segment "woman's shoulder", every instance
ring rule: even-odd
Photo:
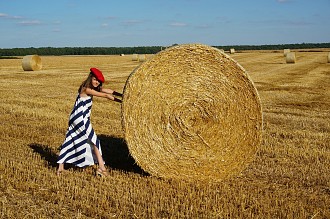
[[[85,92],[83,91],[79,93],[78,92],[78,97],[82,99],[87,99],[92,97]]]
[[[79,98],[84,99],[92,98],[92,96],[85,94],[86,95],[78,94]]]

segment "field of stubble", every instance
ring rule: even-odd
[[[90,67],[98,67],[103,71],[106,79],[105,86],[121,92],[128,76],[140,63],[131,61],[131,56],[78,56],[42,57],[43,70],[33,72],[23,72],[20,59],[0,59],[0,137],[0,218],[330,218],[330,63],[326,63],[328,50],[323,52],[296,52],[297,64],[286,64],[281,51],[248,51],[231,55],[237,61],[248,71],[257,88],[262,101],[264,120],[263,142],[253,162],[240,174],[217,184],[192,183],[156,178],[143,172],[129,155],[121,125],[121,104],[101,99],[94,98],[92,117],[92,124],[101,141],[104,156],[107,166],[110,170],[110,178],[95,178],[93,167],[82,169],[67,167],[69,172],[59,177],[55,174],[58,149],[64,139],[69,116],[80,84],[86,77]]]

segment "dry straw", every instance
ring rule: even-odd
[[[132,57],[132,61],[138,61],[138,54],[133,54]]]
[[[138,55],[138,59],[141,63],[142,62],[146,61],[146,55],[145,54],[142,54]]]
[[[330,63],[330,51],[328,54],[328,58],[327,56],[328,60],[328,63]]]
[[[42,69],[42,65],[41,58],[37,55],[26,55],[28,56],[24,56],[22,62],[22,67],[24,71],[33,71],[40,70]]]
[[[287,52],[285,59],[286,59],[286,63],[295,63],[296,61],[296,57],[295,52],[289,52],[288,54]]]
[[[125,133],[125,138],[130,152],[139,166],[151,174],[160,177],[193,180],[219,181],[230,175],[237,173],[253,158],[261,142],[262,126],[262,111],[258,93],[253,83],[244,69],[235,61],[217,49],[209,46],[197,44],[186,44],[172,47],[160,52],[143,63],[132,72],[125,84],[122,108],[122,122]]]
[[[283,52],[284,57],[286,57],[287,54],[290,53],[290,49],[284,49]]]

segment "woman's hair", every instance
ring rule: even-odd
[[[79,94],[82,90],[85,90],[87,88],[93,89],[100,92],[102,85],[101,81],[99,85],[99,86],[95,88],[93,87],[92,83],[92,79],[93,75],[95,77],[92,73],[90,73],[85,81],[83,81],[78,90]]]

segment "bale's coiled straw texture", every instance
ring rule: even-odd
[[[286,61],[286,63],[295,63],[296,61],[296,57],[295,52],[290,52],[288,53],[287,53],[285,57]]]
[[[290,49],[284,49],[283,52],[284,57],[286,57],[287,54],[290,53]]]
[[[219,181],[226,177],[239,171],[253,158],[261,142],[262,122],[262,114],[259,96],[253,83],[243,68],[227,55],[215,48],[198,44],[188,44],[172,47],[160,52],[134,70],[126,81],[122,106],[122,121],[125,132],[125,138],[130,152],[139,166],[152,175],[167,178]]]
[[[138,54],[133,54],[132,57],[132,61],[138,61]]]
[[[144,54],[140,54],[138,55],[138,59],[140,62],[144,62],[146,59],[146,55]]]
[[[28,56],[24,56],[22,60],[22,67],[24,71],[33,71],[40,70],[42,69],[42,65],[41,58],[37,55],[26,55]]]

